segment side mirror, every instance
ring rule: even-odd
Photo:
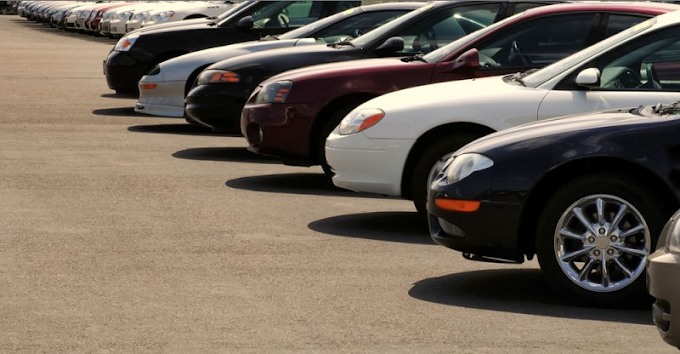
[[[443,72],[441,73],[450,72],[456,70],[473,70],[478,68],[481,66],[480,61],[480,56],[478,51],[475,47],[459,55],[455,60],[437,63],[435,68],[436,72]]]
[[[400,51],[404,49],[404,42],[403,38],[399,37],[391,37],[384,42],[376,49],[376,53],[380,55],[388,55],[395,54]]]
[[[457,59],[453,61],[451,69],[453,70],[461,68],[469,68],[474,69],[480,67],[480,58],[478,50],[475,48],[473,48],[460,55]]]
[[[245,16],[238,21],[236,25],[237,28],[245,30],[249,30],[253,28],[254,26],[254,21],[252,16]]]
[[[596,68],[588,68],[581,71],[577,76],[575,80],[575,83],[580,86],[587,87],[600,87],[600,70]]]

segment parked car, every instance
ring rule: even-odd
[[[105,3],[98,7],[93,9],[91,13],[89,18],[84,22],[84,27],[86,32],[95,36],[101,36],[100,29],[100,23],[105,12],[110,11],[110,10],[129,5],[129,2],[120,1],[116,2]]]
[[[127,26],[127,22],[134,17],[135,13],[142,13],[168,4],[164,2],[132,2],[131,5],[121,7],[109,21],[109,37],[114,38],[120,38],[128,33]]]
[[[365,33],[408,12],[423,6],[423,2],[404,2],[400,1],[375,4],[353,8],[333,15],[278,36],[269,36],[259,40],[196,51],[162,62],[139,80],[139,97],[134,111],[148,114],[175,117],[184,117],[184,100],[186,95],[200,72],[209,65],[228,58],[275,48],[331,43],[348,38],[359,33]]]
[[[189,1],[184,3],[178,4],[179,6],[151,11],[147,17],[142,22],[139,26],[129,26],[130,31],[138,28],[151,26],[157,24],[196,18],[215,17],[225,12],[234,6],[233,1]]]
[[[215,63],[204,70],[197,80],[197,85],[187,95],[185,102],[185,110],[190,122],[194,121],[209,127],[214,131],[236,133],[240,132],[240,114],[248,98],[260,82],[272,76],[285,71],[317,64],[369,58],[405,56],[428,52],[513,14],[514,7],[510,1],[461,1],[451,2],[444,1],[431,3],[354,39],[321,46],[285,48],[245,55]],[[527,6],[539,6],[541,3],[532,3]]]
[[[235,10],[225,12],[226,17],[213,21],[187,20],[187,24],[173,23],[152,26],[134,31],[120,39],[104,61],[104,70],[108,87],[118,92],[137,92],[137,85],[142,76],[159,63],[186,53],[203,49],[258,39],[267,35],[282,34],[292,29],[359,5],[359,1],[278,1],[274,2],[258,1],[249,1],[233,8]]]
[[[680,308],[680,270],[680,211],[678,211],[669,220],[662,231],[657,245],[657,249],[649,258],[647,265],[647,284],[650,294],[656,299],[652,306],[653,312],[653,319],[661,336],[667,343],[680,349],[680,329],[677,309]],[[676,109],[674,120],[677,120],[678,111]]]
[[[535,255],[547,279],[564,298],[589,306],[623,306],[647,299],[645,268],[650,252],[654,250],[664,224],[680,206],[680,187],[677,182],[675,157],[680,123],[678,104],[612,110],[543,121],[502,131],[477,140],[456,151],[442,166],[434,168],[429,179],[429,193],[427,205],[430,235],[437,244],[462,252],[468,260],[520,262]]]
[[[281,157],[285,164],[306,166],[321,165],[328,175],[333,175],[324,156],[325,140],[346,114],[360,104],[370,99],[392,91],[431,83],[513,73],[547,65],[647,19],[680,8],[676,5],[639,3],[595,2],[558,4],[530,9],[523,13],[501,21],[427,54],[404,58],[369,59],[307,67],[277,75],[262,82],[243,108],[241,118],[241,130],[253,152]],[[267,100],[259,94],[271,91],[271,87],[292,86],[284,99]],[[516,48],[524,48],[526,59],[518,52]]]
[[[484,135],[521,124],[558,116],[641,104],[666,103],[680,99],[678,66],[680,62],[680,12],[674,11],[651,19],[613,36],[540,70],[503,76],[472,79],[426,85],[389,93],[365,102],[347,115],[326,141],[326,158],[334,173],[333,182],[336,186],[356,191],[398,196],[413,200],[418,211],[425,216],[426,182],[432,166],[443,156]]]

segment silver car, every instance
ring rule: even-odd
[[[653,319],[661,336],[667,343],[680,349],[680,210],[673,215],[664,228],[659,239],[657,249],[648,259],[647,270],[647,285],[649,293],[656,299],[652,306],[653,312]]]

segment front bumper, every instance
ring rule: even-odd
[[[649,292],[656,300],[653,305],[653,319],[661,336],[665,342],[680,349],[680,317],[678,317],[680,306],[680,268],[680,255],[668,253],[664,249],[660,249],[652,254],[649,258],[647,266],[647,284]]]
[[[402,196],[402,188],[401,188],[403,171],[408,154],[416,140],[404,139],[370,139],[363,132],[347,135],[339,135],[336,130],[327,137],[325,151],[327,162],[334,171],[333,182],[338,187],[358,192],[364,192],[394,196]]]
[[[152,80],[146,74],[139,82],[139,95],[138,100],[135,106],[135,111],[139,113],[169,117],[175,117],[179,118],[184,117],[184,95],[185,81],[172,81],[168,82],[164,81]],[[153,84],[158,85],[152,89],[146,89],[141,87],[142,84]],[[157,74],[150,77],[157,77]]]
[[[308,166],[320,163],[311,156],[310,149],[311,145],[310,134],[314,117],[309,115],[306,104],[248,104],[241,111],[240,128],[249,145],[248,149],[255,153],[280,157],[285,165]]]
[[[215,132],[236,133],[240,133],[240,122],[241,112],[252,89],[249,84],[237,83],[232,84],[224,84],[202,85],[194,87],[188,94],[184,101],[184,105],[185,112],[189,119],[211,128]]]
[[[103,67],[108,87],[116,91],[137,92],[138,88],[138,82],[148,70],[151,63],[151,58],[145,58],[145,56],[139,53],[131,51],[126,52],[116,51],[111,51],[103,63]]]

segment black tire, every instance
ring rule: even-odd
[[[367,100],[355,100],[349,101],[336,108],[322,127],[315,139],[315,152],[319,162],[326,176],[333,177],[334,173],[332,169],[328,164],[325,155],[325,143],[327,138],[330,134],[339,124],[346,115],[359,105]]]
[[[565,300],[584,306],[595,307],[624,307],[650,300],[646,287],[645,264],[650,251],[655,249],[657,239],[664,224],[671,215],[663,206],[662,199],[642,182],[631,177],[609,173],[599,173],[581,177],[567,183],[558,189],[547,202],[537,224],[536,241],[536,251],[540,266],[548,281]],[[617,221],[616,216],[623,206],[627,209]],[[631,231],[636,227],[641,229],[636,232]],[[624,237],[626,231],[632,232]],[[577,239],[569,234],[581,237]],[[624,248],[630,251],[621,252]],[[598,219],[605,223],[598,223]]]
[[[480,137],[480,135],[465,133],[459,133],[439,139],[425,149],[423,153],[419,156],[412,173],[410,188],[411,197],[418,213],[425,218],[427,214],[426,207],[426,201],[428,190],[427,181],[432,167],[441,159],[445,156],[457,150],[468,143]]]

